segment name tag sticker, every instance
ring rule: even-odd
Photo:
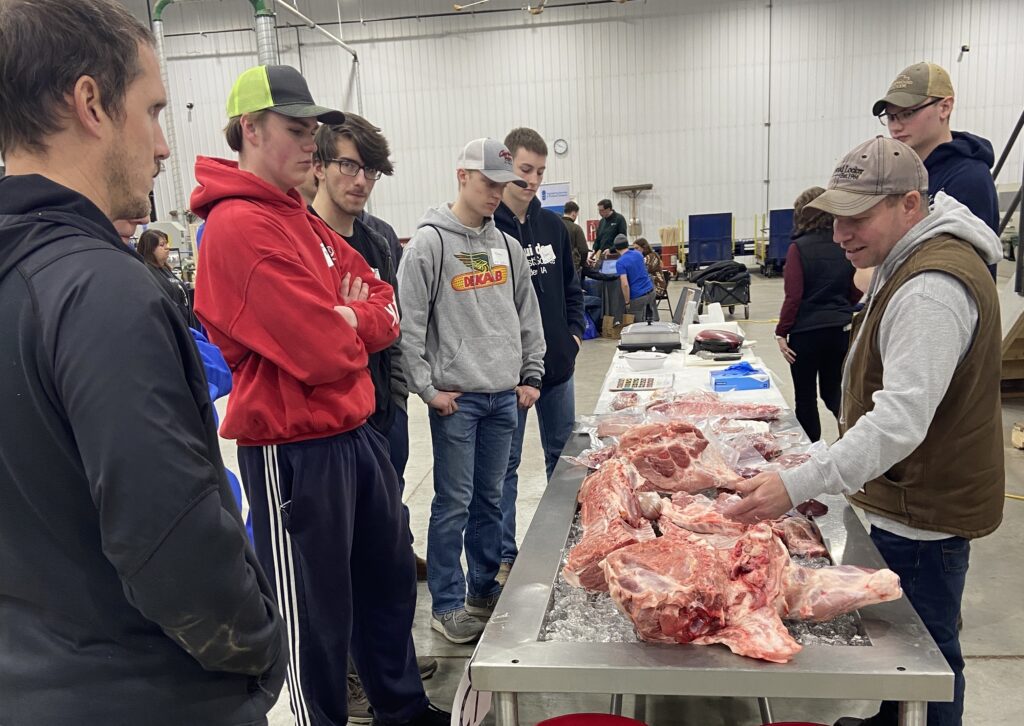
[[[502,248],[491,248],[490,253],[492,266],[504,265],[506,266],[510,265],[510,261],[508,251]]]
[[[556,256],[552,246],[550,245],[541,245],[538,250],[541,261],[544,264],[548,264],[552,263],[556,260]]]

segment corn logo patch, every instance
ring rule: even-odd
[[[475,252],[471,253],[458,253],[454,256],[471,271],[456,275],[451,281],[452,288],[457,291],[462,291],[485,288],[507,283],[509,273],[507,265],[491,265],[487,252]]]

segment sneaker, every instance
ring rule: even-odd
[[[496,576],[497,583],[503,587],[506,582],[512,567],[512,562],[500,562],[499,570]]]
[[[486,598],[466,597],[466,612],[473,616],[489,618],[493,612],[501,593],[501,589],[498,592]]]
[[[450,726],[452,717],[450,713],[442,710],[433,705],[428,703],[428,707],[415,718],[405,723],[403,726]],[[374,726],[383,726],[381,722],[374,720]]]
[[[469,615],[466,609],[458,609],[441,615],[432,612],[431,621],[431,628],[440,633],[450,642],[458,644],[470,643],[477,640],[485,627],[485,623]]]
[[[417,657],[417,664],[421,680],[426,680],[431,678],[438,669],[438,662],[436,658],[430,657]]]
[[[349,674],[347,678],[348,700],[348,724],[371,724],[373,720],[369,702],[357,674]]]

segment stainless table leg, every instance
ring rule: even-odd
[[[622,716],[622,702],[623,698],[621,694],[614,694],[611,696],[610,709],[610,714]]]
[[[769,724],[774,722],[769,702],[767,698],[763,697],[759,697],[757,700],[762,724]]]
[[[496,723],[497,726],[519,726],[517,694],[513,692],[494,692],[493,699],[495,705]]]
[[[646,720],[646,695],[638,694],[633,697],[634,699],[633,718],[644,723]]]
[[[901,702],[899,705],[899,726],[926,726],[927,720],[927,702]]]

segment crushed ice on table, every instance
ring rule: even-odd
[[[591,593],[567,584],[560,569],[552,591],[548,612],[540,634],[541,641],[586,642],[640,642],[630,618],[617,608],[607,593]],[[827,622],[784,621],[790,633],[801,645],[867,646],[872,643],[860,630],[855,613],[847,613]],[[564,566],[568,551],[581,539],[582,532],[577,515],[571,526],[560,565]],[[793,558],[799,565],[816,569],[833,564],[828,557],[812,558]]]

